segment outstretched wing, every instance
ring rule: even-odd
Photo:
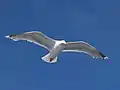
[[[87,43],[82,41],[77,41],[79,42],[67,42],[65,49],[64,48],[63,52],[82,52],[88,54],[94,58],[98,58],[107,59],[108,57],[103,54],[96,49],[96,48],[91,45]]]
[[[16,34],[7,36],[5,37],[11,39],[15,41],[21,40],[25,40],[31,42],[32,42],[45,48],[49,50],[51,50],[55,43],[55,40],[52,39],[40,32],[36,31],[32,31],[30,32],[26,32],[22,34]]]

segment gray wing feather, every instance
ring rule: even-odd
[[[81,41],[76,41],[78,42],[67,42],[66,47],[64,50],[67,51],[67,50],[74,51],[81,51],[79,52],[84,51],[88,51],[89,52],[91,50],[96,50],[96,48],[89,44],[85,42]]]
[[[89,44],[83,41],[79,41],[77,42],[67,42],[66,47],[63,51],[64,52],[82,52],[88,54],[94,58],[98,58],[107,59],[107,57],[96,49],[96,48]]]
[[[19,40],[25,40],[31,42],[32,42],[45,48],[49,50],[52,49],[53,45],[54,47],[55,42],[56,41],[52,39],[40,32],[36,31],[32,31],[30,32],[26,32],[22,34],[18,34],[12,35],[7,36],[7,37],[16,41]]]

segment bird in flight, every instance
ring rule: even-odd
[[[30,42],[31,42],[45,48],[49,51],[49,53],[42,57],[41,57],[44,61],[49,63],[53,63],[57,62],[57,58],[60,53],[63,52],[80,52],[85,53],[93,57],[94,58],[100,58],[104,60],[109,58],[103,54],[103,53],[99,51],[94,47],[86,42],[82,41],[68,42],[67,42],[64,40],[55,40],[47,36],[41,32],[37,31],[31,31],[29,32],[25,32],[21,34],[13,34],[6,36],[5,37],[12,40],[16,41],[23,40]]]

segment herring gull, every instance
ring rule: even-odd
[[[93,57],[94,58],[100,58],[104,60],[104,59],[108,59],[108,57],[103,54],[103,53],[99,51],[94,47],[86,42],[82,41],[68,42],[67,42],[64,40],[55,40],[47,36],[41,32],[37,31],[29,31],[31,32],[27,32],[20,34],[12,34],[4,37],[11,39],[15,41],[22,40],[23,40],[34,43],[45,48],[50,52],[41,58],[43,59],[41,60],[45,60],[44,61],[49,63],[53,63],[57,62],[57,58],[60,53],[63,52],[80,52],[85,53]]]

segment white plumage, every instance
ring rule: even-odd
[[[45,60],[44,61],[49,63],[53,63],[57,62],[57,56],[62,52],[82,52],[87,54],[93,57],[94,58],[108,59],[108,57],[103,54],[96,49],[96,48],[89,44],[83,41],[70,42],[66,42],[63,40],[56,40],[52,39],[40,32],[36,31],[32,31],[30,32],[26,32],[22,34],[17,34],[5,36],[7,38],[11,39],[15,41],[22,40],[26,40],[26,41],[34,43],[47,49],[48,49],[49,53],[41,58],[43,59],[41,60]]]

